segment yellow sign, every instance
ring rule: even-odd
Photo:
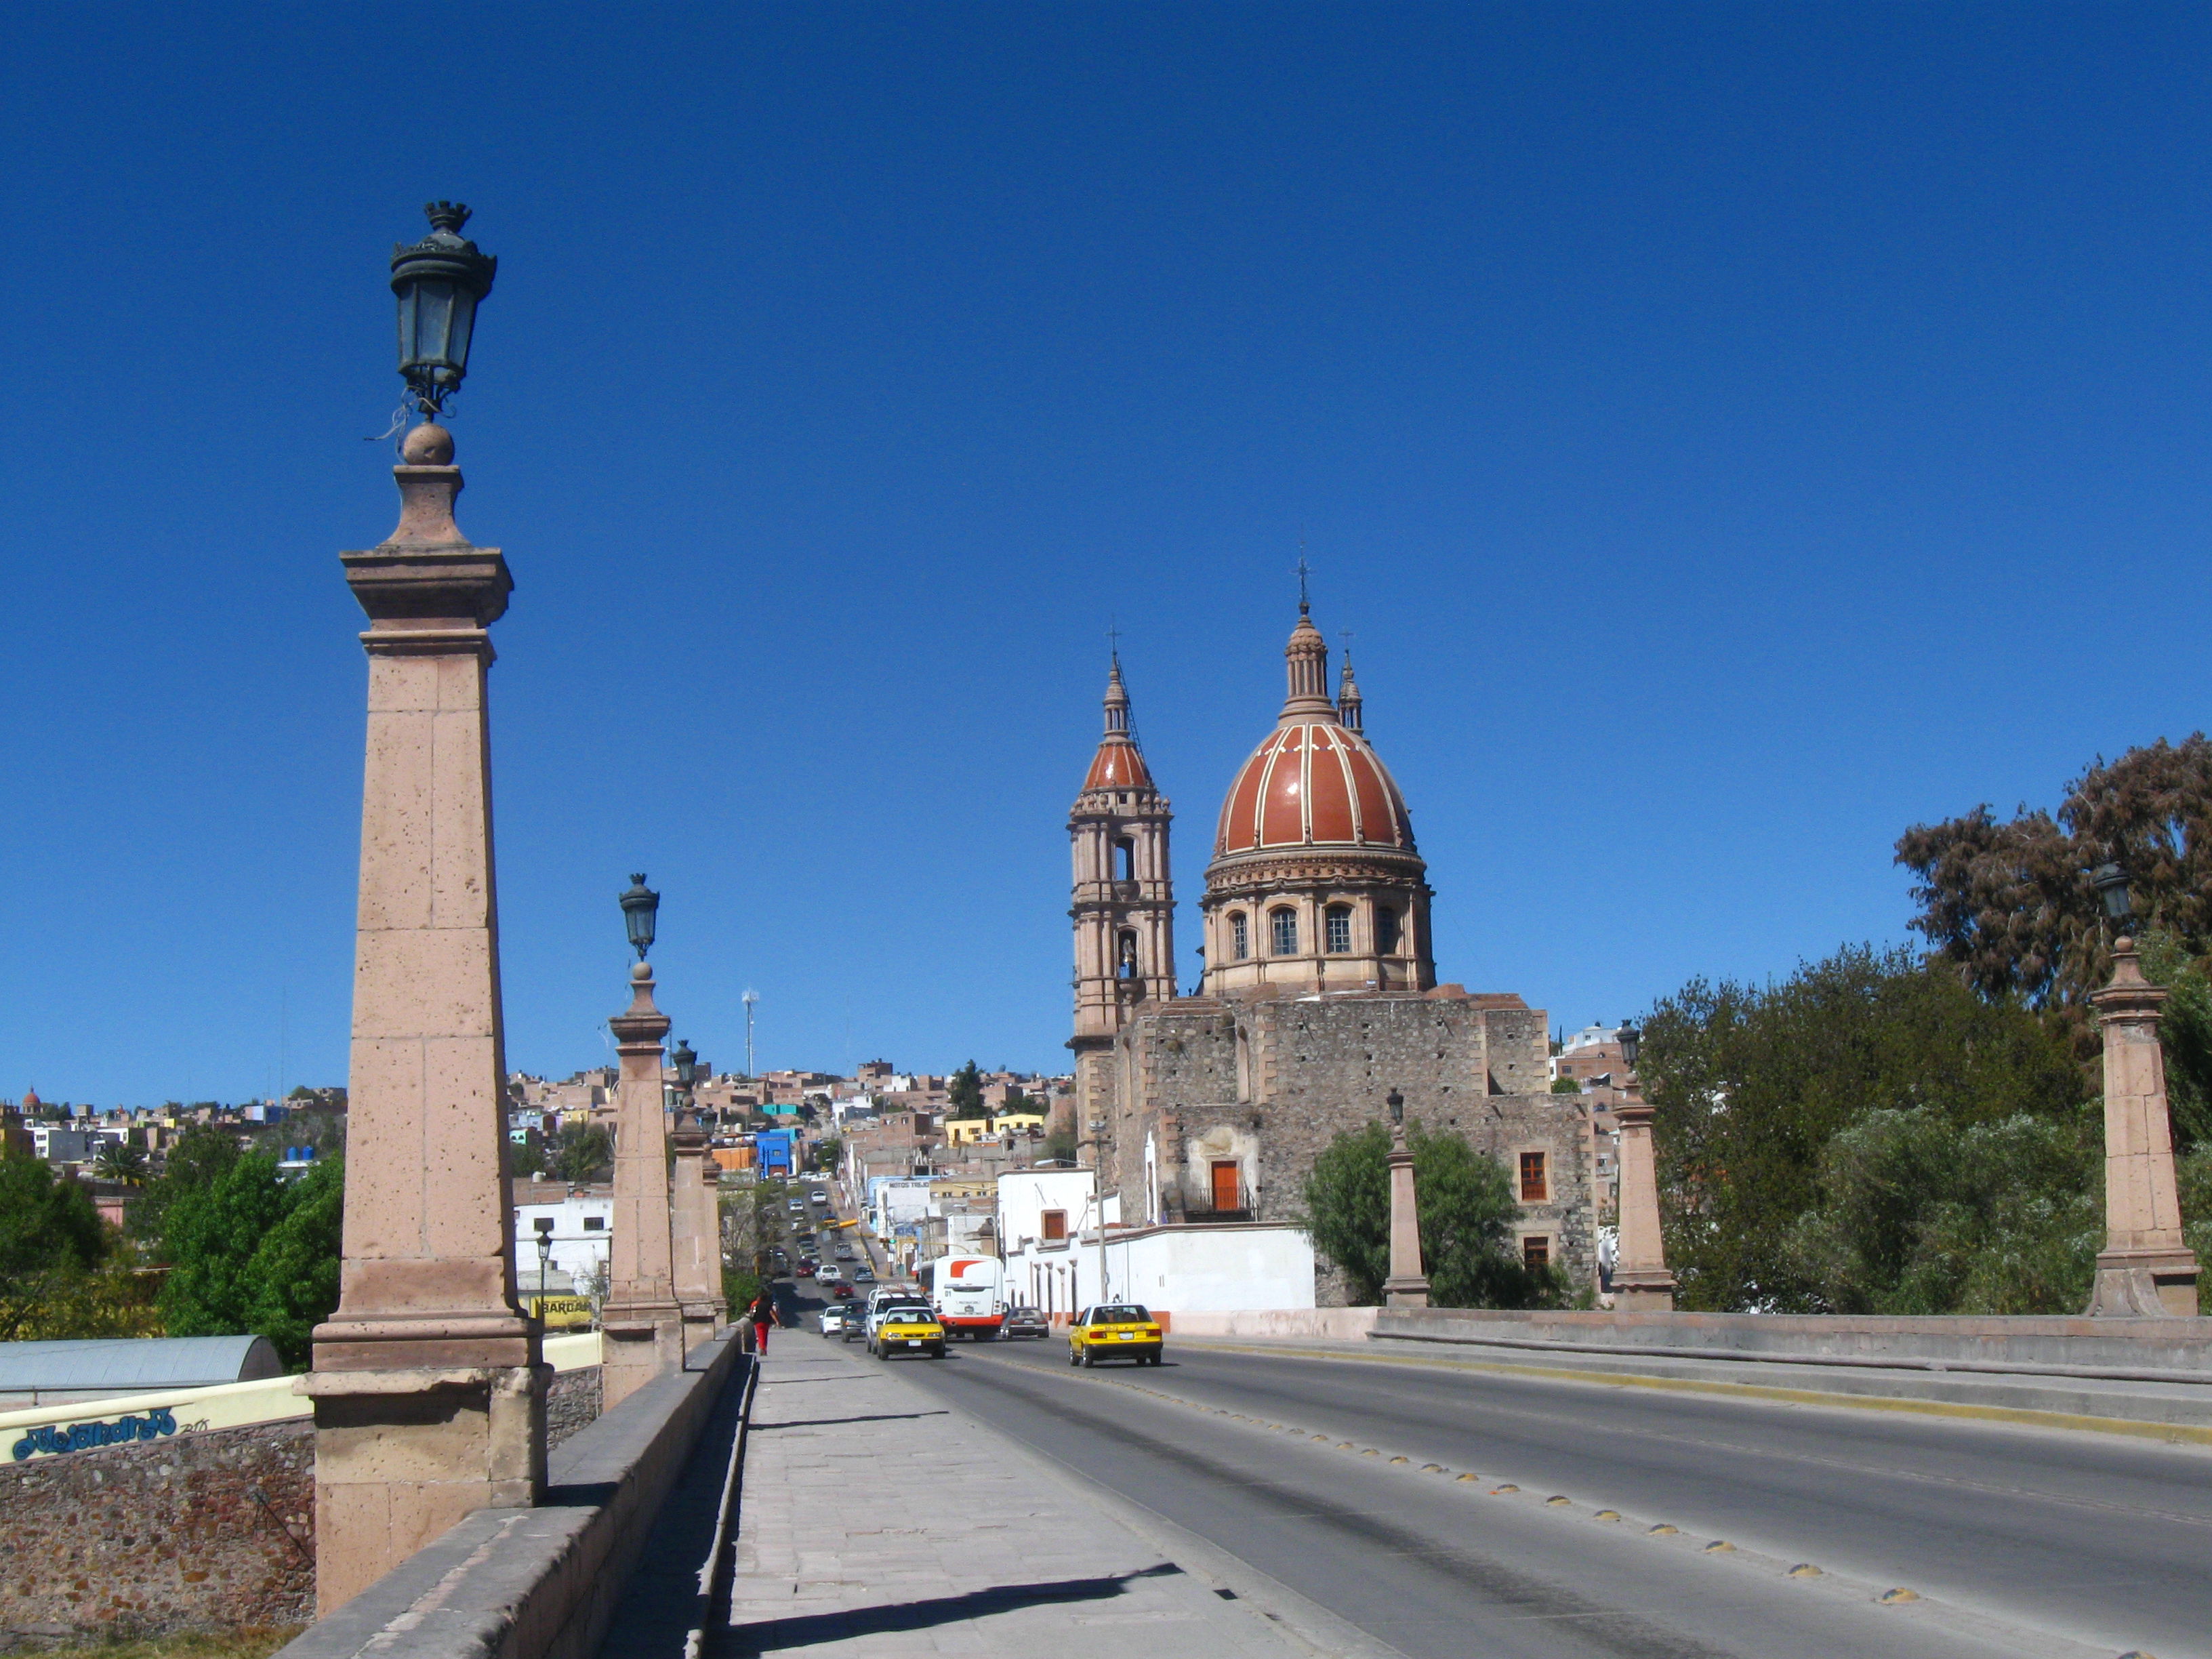
[[[529,1298],[531,1313],[540,1319],[548,1329],[587,1328],[592,1322],[592,1304],[589,1297],[574,1296],[546,1295]]]

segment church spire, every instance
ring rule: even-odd
[[[1351,731],[1357,732],[1363,731],[1362,698],[1355,681],[1348,641],[1344,649],[1337,707],[1340,722]]]
[[[1116,649],[1112,655],[1108,687],[1103,700],[1105,735],[1109,738],[1118,736],[1127,737],[1130,730],[1130,702],[1122,678]]]
[[[1327,690],[1328,648],[1324,639],[1302,603],[1301,613],[1285,647],[1288,696],[1281,712],[1280,722],[1288,726],[1318,718],[1334,720],[1337,713]]]

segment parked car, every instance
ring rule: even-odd
[[[1049,1321],[1042,1310],[1030,1306],[1017,1306],[1009,1310],[1001,1330],[1005,1338],[1044,1338],[1049,1335]]]
[[[1090,1367],[1109,1358],[1128,1358],[1140,1366],[1160,1364],[1163,1349],[1163,1332],[1145,1307],[1138,1304],[1104,1304],[1080,1310],[1071,1328],[1070,1365]]]

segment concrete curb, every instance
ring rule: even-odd
[[[2082,1432],[2095,1432],[2187,1444],[2212,1444],[2212,1404],[2154,1398],[2145,1404],[2173,1408],[2181,1417],[2124,1415],[2111,1410],[2130,1403],[2130,1396],[2027,1386],[2006,1392],[2041,1399],[2043,1402],[2004,1404],[1960,1396],[1996,1392],[2000,1385],[1986,1380],[1947,1383],[1930,1373],[1913,1372],[1887,1378],[1859,1371],[1816,1379],[1830,1387],[1764,1384],[1697,1375],[1665,1375],[1650,1367],[1639,1370],[1540,1364],[1516,1353],[1491,1359],[1456,1354],[1448,1358],[1376,1351],[1365,1345],[1329,1350],[1295,1345],[1292,1341],[1237,1341],[1187,1338],[1206,1350],[1465,1370],[1685,1393],[1703,1393],[1835,1408],[1911,1413]]]

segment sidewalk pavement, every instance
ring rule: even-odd
[[[880,1362],[853,1349],[779,1337],[764,1366],[749,1436],[729,1627],[713,1645],[720,1656],[802,1653],[832,1659],[957,1655],[988,1659],[1077,1650],[1112,1659],[1310,1659],[1314,1650],[1280,1632],[1253,1603],[1213,1586],[1204,1567],[1180,1565],[1068,1474],[947,1406],[898,1373],[925,1360]]]

